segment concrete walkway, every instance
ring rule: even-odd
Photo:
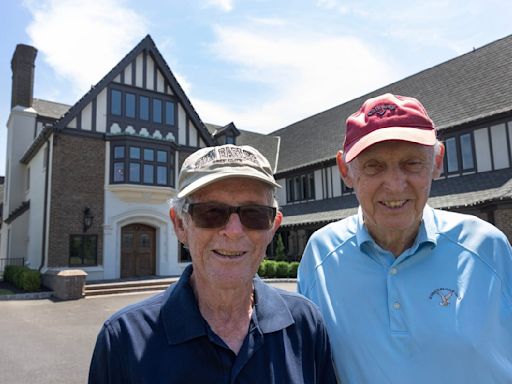
[[[148,297],[155,293],[140,293],[123,295],[101,296],[73,301],[56,302],[48,299],[34,300],[13,300],[0,302],[0,383],[5,384],[65,384],[86,383],[89,365],[97,334],[104,320],[120,308]],[[296,284],[291,282],[282,283],[272,282],[271,284],[294,292]]]

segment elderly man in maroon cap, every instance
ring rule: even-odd
[[[433,209],[427,203],[432,181],[442,173],[444,146],[437,140],[435,126],[421,103],[413,98],[386,94],[366,101],[359,110],[347,119],[344,146],[336,158],[343,182],[353,189],[359,202],[359,213],[320,229],[309,240],[299,268],[299,291],[318,304],[324,316],[333,348],[334,362],[340,379],[344,384],[357,383],[429,384],[436,383],[464,384],[512,383],[512,251],[506,236],[490,224],[475,217]]]

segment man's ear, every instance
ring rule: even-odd
[[[342,150],[339,150],[336,156],[336,160],[339,171],[344,183],[347,187],[352,188],[352,183],[351,179],[348,174],[348,166],[343,157],[343,153]]]
[[[274,220],[273,228],[274,234],[280,226],[283,218],[283,216],[282,212],[278,210],[276,216]]]
[[[441,174],[443,171],[443,164],[445,149],[445,147],[443,143],[439,143],[439,146],[438,151],[435,156],[434,162],[433,179],[437,179]]]
[[[171,221],[172,221],[175,233],[179,241],[184,244],[187,245],[187,239],[186,232],[184,226],[183,219],[178,215],[177,214],[174,208],[170,208],[169,214]]]

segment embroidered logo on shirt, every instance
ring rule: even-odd
[[[439,297],[440,299],[439,305],[445,307],[449,306],[451,304],[450,300],[454,298],[456,298],[456,300],[461,300],[461,297],[459,296],[457,292],[452,289],[446,288],[439,288],[435,290],[430,294],[429,299],[431,300],[435,297]]]

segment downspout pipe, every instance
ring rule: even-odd
[[[49,179],[50,167],[50,141],[48,137],[46,139],[47,150],[46,153],[46,168],[45,179],[44,194],[43,217],[42,236],[41,263],[39,267],[39,271],[42,270],[46,262],[47,253],[46,250],[46,236],[47,220],[48,212],[47,214],[48,200]]]

